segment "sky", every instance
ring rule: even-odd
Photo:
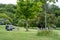
[[[0,0],[0,3],[7,4],[16,4],[17,0]],[[56,5],[60,7],[60,0],[57,1],[59,2],[56,2]]]
[[[60,0],[57,1],[59,2],[56,2],[56,5],[60,7]]]
[[[0,3],[7,4],[16,4],[17,0],[0,0]]]

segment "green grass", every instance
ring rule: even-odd
[[[54,33],[53,36],[50,34],[52,36],[47,35],[49,36],[44,35],[42,36],[37,36],[37,30],[35,29],[29,29],[28,33],[27,31],[26,33],[25,28],[19,28],[15,27],[17,28],[12,31],[7,31],[5,30],[5,26],[0,25],[0,40],[60,40],[60,31],[58,30],[54,30],[54,32],[58,33],[55,35]]]

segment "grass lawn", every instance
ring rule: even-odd
[[[29,29],[29,31],[27,33],[24,28],[16,28],[15,30],[11,31],[7,31],[5,30],[5,26],[0,25],[0,40],[60,40],[60,31],[58,30],[53,30],[59,35],[49,36],[50,35],[46,36],[37,36],[36,33],[37,35],[37,30],[35,29]]]

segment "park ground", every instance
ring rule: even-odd
[[[20,27],[21,28],[17,28],[12,31],[7,31],[5,30],[5,26],[4,25],[0,25],[0,40],[60,40],[60,30],[55,30],[53,31],[57,34],[56,35],[52,34],[49,34],[52,36],[47,35],[49,36],[38,36],[37,33],[38,31],[35,29],[29,29],[28,33],[27,31],[26,33],[25,29]]]

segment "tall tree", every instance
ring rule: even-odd
[[[32,19],[36,17],[37,17],[38,13],[43,10],[42,9],[42,7],[41,9],[42,3],[41,2],[34,0],[18,0],[17,3],[17,14],[15,14],[19,16],[18,17],[22,16],[22,18],[23,16],[26,21],[26,31],[28,31],[28,19]]]
[[[41,1],[43,4],[43,8],[45,16],[45,27],[47,27],[47,10],[48,12],[47,7],[47,1],[55,3],[55,2],[59,0],[41,0]]]

